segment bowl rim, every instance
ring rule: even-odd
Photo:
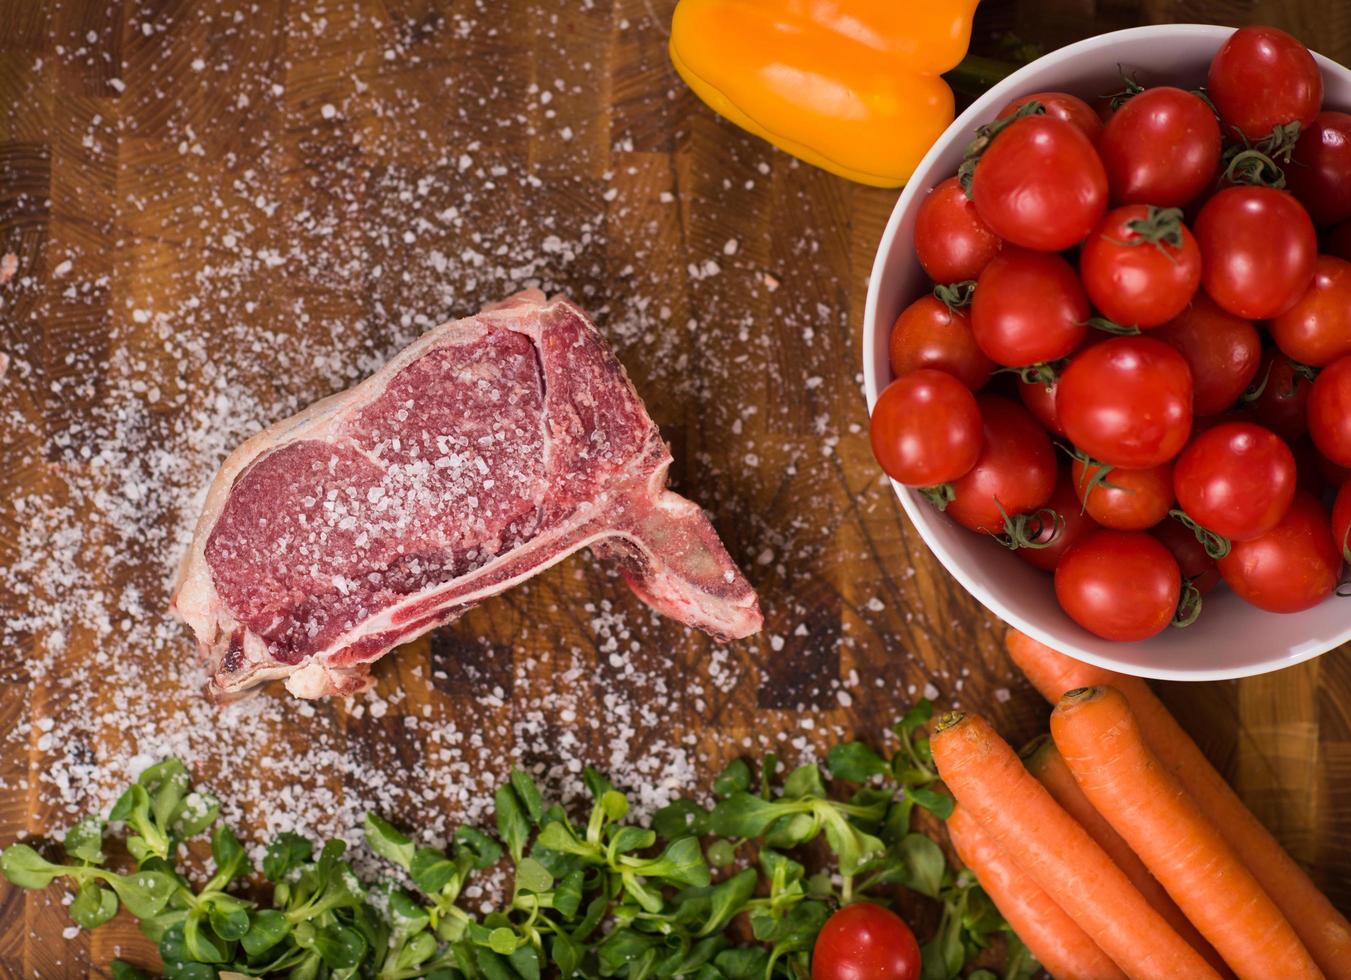
[[[882,386],[874,353],[878,331],[885,328],[877,322],[884,268],[897,242],[899,225],[914,200],[932,188],[928,172],[957,136],[971,132],[1051,64],[1074,56],[1113,48],[1123,41],[1145,39],[1163,34],[1195,37],[1198,41],[1217,42],[1231,35],[1238,28],[1220,25],[1183,23],[1138,26],[1096,35],[1059,48],[1019,68],[981,95],[943,131],[921,160],[896,201],[875,251],[866,295],[861,352],[866,403],[870,416]],[[922,515],[917,495],[892,479],[891,484],[907,516],[934,557],[959,584],[999,619],[1033,638],[1077,660],[1120,673],[1152,679],[1183,681],[1215,681],[1257,676],[1314,659],[1351,640],[1351,624],[1330,646],[1305,648],[1281,658],[1227,668],[1142,667],[1077,647],[1066,650],[1062,641],[999,600],[957,561],[927,527],[930,515]],[[1316,52],[1311,53],[1322,72],[1351,75],[1351,70]]]

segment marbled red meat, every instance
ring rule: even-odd
[[[225,461],[211,488],[192,543],[179,568],[172,607],[194,630],[210,674],[209,694],[225,699],[273,678],[285,677],[292,693],[305,697],[353,693],[369,684],[369,665],[393,647],[461,615],[467,608],[586,547],[619,560],[628,583],[652,608],[723,638],[746,636],[762,625],[757,600],[698,506],[664,488],[671,454],[619,364],[587,317],[571,303],[531,291],[468,318],[435,327],[362,384],[323,401],[249,439]]]

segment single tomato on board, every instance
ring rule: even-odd
[[[1057,252],[1078,243],[1094,228],[1107,207],[1107,177],[1093,144],[1076,125],[1048,115],[1033,115],[1016,120],[997,133],[976,164],[971,184],[972,198],[981,217],[1000,239],[1037,251]]]
[[[811,980],[917,980],[921,975],[921,958],[918,944],[911,930],[898,915],[873,903],[860,902],[845,906],[831,915],[817,936],[812,952]]]
[[[870,424],[870,438],[874,454],[885,473],[904,485],[924,487],[946,483],[966,474],[981,456],[982,420],[976,400],[968,388],[952,375],[934,369],[919,369],[894,380],[882,393],[874,406]]]

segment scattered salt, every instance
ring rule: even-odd
[[[857,583],[888,601],[837,610],[838,561],[869,560],[851,516],[814,520],[838,505],[838,460],[822,455],[850,431],[841,404],[863,418],[859,391],[809,398],[810,433],[792,434],[804,400],[781,395],[815,389],[857,355],[837,299],[852,287],[829,264],[805,260],[828,244],[808,225],[763,246],[704,216],[768,209],[770,188],[791,206],[807,184],[771,149],[742,162],[767,180],[706,181],[652,182],[647,134],[616,125],[560,151],[587,158],[575,168],[521,154],[518,144],[542,134],[540,117],[501,115],[470,97],[432,106],[397,87],[413,48],[384,51],[389,62],[318,109],[322,119],[377,118],[382,147],[303,141],[313,154],[296,170],[283,127],[296,125],[285,85],[242,72],[224,42],[210,64],[219,120],[193,126],[188,101],[170,102],[156,138],[176,156],[159,178],[132,180],[116,205],[127,260],[147,261],[146,275],[109,277],[110,256],[83,250],[78,235],[24,259],[92,312],[116,296],[104,344],[80,346],[84,331],[50,332],[47,301],[12,307],[10,293],[47,289],[12,253],[0,258],[5,353],[13,362],[0,403],[0,452],[8,468],[41,475],[0,501],[0,642],[5,681],[25,687],[28,717],[7,736],[36,761],[6,792],[34,800],[56,825],[107,805],[127,781],[167,753],[181,755],[256,851],[280,829],[355,839],[362,814],[376,808],[436,841],[461,822],[487,820],[493,788],[514,762],[530,766],[553,797],[580,799],[584,766],[596,765],[633,793],[640,815],[706,783],[729,749],[719,732],[745,732],[748,754],[776,746],[809,758],[859,724],[884,724],[902,709],[919,663],[897,655],[879,672],[858,638],[895,625],[919,591],[902,564],[887,584]],[[713,512],[732,552],[753,574],[771,625],[763,636],[724,648],[658,617],[626,593],[617,569],[580,556],[381,663],[377,691],[349,702],[298,703],[278,689],[220,709],[205,702],[189,633],[167,615],[167,587],[216,467],[249,434],[369,375],[431,324],[529,286],[571,293],[591,309],[677,446],[679,488]],[[497,81],[490,103],[563,107],[577,87],[561,77],[526,95],[533,73],[510,73]],[[445,18],[455,42],[500,47],[498,19],[457,13]],[[755,412],[719,394],[733,378],[769,388],[768,408]],[[760,701],[783,686],[802,716],[758,725]],[[168,27],[137,19],[146,58],[180,49]],[[643,48],[635,77],[665,77],[665,46],[655,34]],[[896,503],[884,481],[868,481],[856,496],[860,510]],[[153,78],[108,81],[132,105],[153,93]],[[698,247],[672,246],[653,216],[691,232]],[[114,162],[121,129],[103,124],[93,135]],[[718,259],[766,251],[772,272]],[[652,214],[651,201],[688,204],[691,229],[670,209]],[[837,669],[872,661],[874,665],[841,686]],[[582,580],[591,608],[563,609]],[[746,315],[745,295],[759,296],[765,320]],[[573,129],[553,123],[558,141],[575,140]]]

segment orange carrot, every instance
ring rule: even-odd
[[[956,806],[946,823],[953,846],[961,860],[975,875],[980,884],[1018,936],[1051,975],[1069,980],[1124,980],[1125,974],[1062,909],[991,840],[974,817],[963,806]]]
[[[1044,697],[1054,705],[1067,690],[1100,685],[1117,685],[1125,675],[1073,659],[1011,627],[1005,637],[1006,649],[1015,663]],[[1129,697],[1135,693],[1124,687],[1118,687]],[[1139,686],[1144,687],[1144,682],[1139,680]]]
[[[929,744],[939,772],[958,803],[968,810],[995,844],[1029,876],[1131,978],[1217,978],[1217,974],[1152,908],[1109,857],[1026,770],[1016,754],[981,717],[952,713],[941,720]]]
[[[1217,829],[1284,914],[1329,980],[1351,980],[1351,924],[1332,904],[1242,802],[1143,680],[1078,662],[1010,628],[1005,644],[1013,659],[1047,700],[1055,704],[1068,689],[1106,684],[1117,688],[1127,699],[1147,743]]]
[[[1274,977],[1316,980],[1323,976],[1286,918],[1178,781],[1147,746],[1125,697],[1112,687],[1091,687],[1067,691],[1051,714],[1051,728],[1057,746],[1086,797],[1140,857],[1178,905],[1242,980],[1267,980]]]
[[[1122,870],[1145,899],[1163,916],[1179,935],[1197,950],[1219,974],[1229,975],[1224,961],[1187,918],[1130,846],[1093,805],[1078,784],[1055,744],[1048,735],[1042,735],[1024,748],[1020,754],[1029,770],[1068,814],[1076,820]]]

